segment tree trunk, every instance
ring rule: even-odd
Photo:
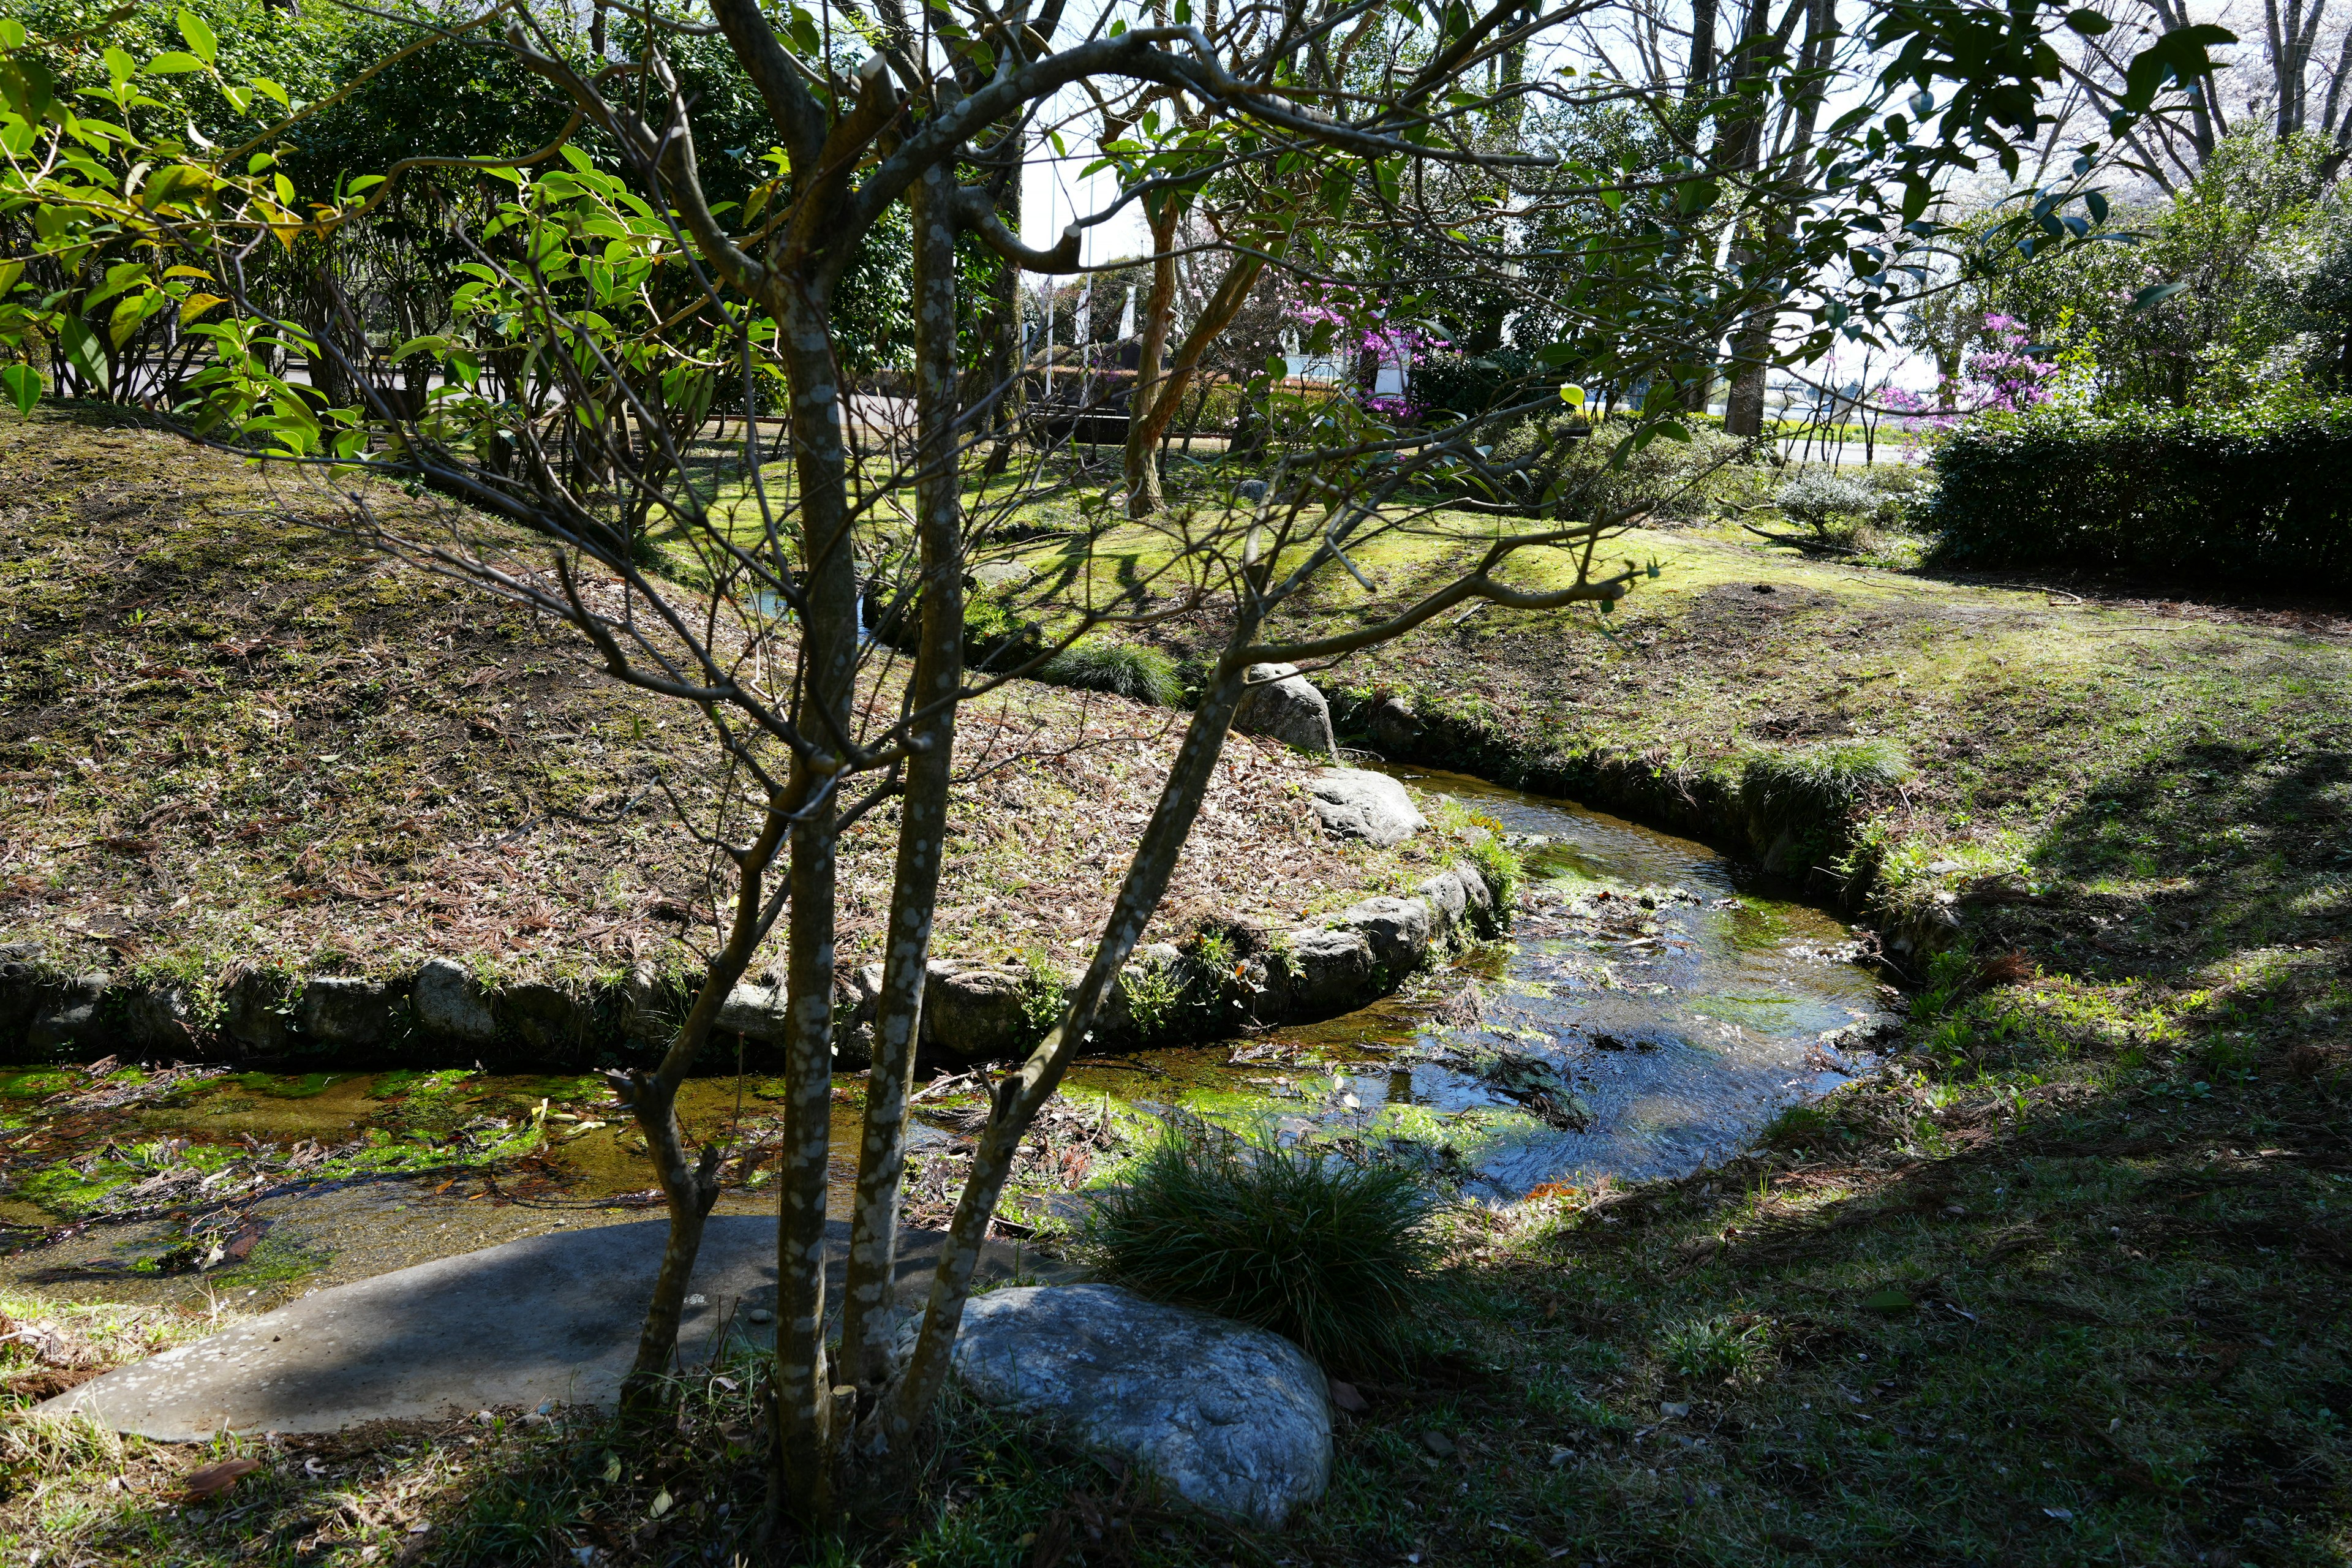
[[[849,734],[857,643],[858,594],[842,441],[841,395],[822,289],[784,285],[780,335],[793,395],[793,439],[800,488],[801,584],[807,608],[802,623],[801,686],[793,722],[814,753],[795,759],[791,773],[803,800],[790,835],[791,905],[786,942],[785,1122],[780,1187],[775,1441],[779,1500],[787,1511],[808,1525],[829,1521],[835,1513],[831,1457],[838,1402],[825,1349],[825,1241],[836,873],[836,785],[842,749]]]
[[[905,1155],[904,1121],[909,1096],[948,811],[957,697],[962,671],[962,558],[956,441],[954,189],[950,171],[934,167],[913,190],[916,392],[919,438],[916,521],[920,556],[920,637],[911,697],[914,712],[881,991],[877,1003],[871,1068],[862,1136],[844,1308],[840,1382],[856,1388],[869,1410],[893,1375],[895,1242]],[[853,1458],[862,1471],[888,1470],[903,1458],[868,1431]]]
[[[1213,775],[1244,682],[1244,654],[1261,621],[1256,593],[1244,593],[1224,652],[1192,719],[1152,816],[1144,830],[1090,966],[1073,995],[1063,1019],[1016,1071],[999,1082],[937,1270],[917,1348],[893,1401],[878,1416],[896,1434],[910,1434],[936,1397],[944,1379],[979,1254],[1022,1137],[1055,1090],[1157,909]]]
[[[1004,473],[1016,445],[1027,398],[1026,367],[1022,351],[1023,332],[1020,306],[1020,268],[1005,260],[999,272],[992,306],[994,329],[986,374],[990,384],[983,394],[995,395],[991,422],[996,432],[982,469],[982,479],[991,481]],[[1022,173],[1017,166],[1011,174],[997,202],[998,215],[1016,232],[1019,226],[1022,195]]]
[[[1745,320],[1732,340],[1732,359],[1723,429],[1727,435],[1745,439],[1759,438],[1763,433],[1767,387],[1766,356],[1769,353],[1771,323],[1769,314],[1758,310]]]
[[[1160,430],[1174,416],[1184,392],[1196,375],[1202,357],[1246,301],[1265,263],[1255,254],[1235,257],[1187,333],[1172,366],[1156,382],[1149,413],[1130,418],[1127,443],[1128,463],[1131,472],[1139,451],[1147,464],[1157,446]]]
[[[1171,195],[1148,213],[1155,258],[1153,279],[1146,299],[1136,376],[1130,392],[1129,434],[1123,457],[1129,518],[1142,519],[1155,515],[1164,504],[1159,464],[1160,435],[1170,424],[1169,416],[1151,417],[1156,405],[1165,397],[1171,403],[1181,395],[1181,384],[1161,374],[1161,363],[1172,326],[1178,269],[1174,254],[1180,212]]]
[[[675,1096],[714,1026],[728,995],[748,967],[763,932],[764,879],[784,839],[793,802],[787,796],[770,801],[761,833],[739,860],[738,899],[727,944],[709,962],[703,984],[665,1056],[652,1073],[632,1072],[614,1083],[645,1136],[667,1205],[671,1231],[650,1297],[636,1358],[622,1386],[624,1414],[642,1416],[661,1405],[661,1383],[671,1369],[684,1300],[709,1210],[718,1195],[719,1146],[707,1144],[698,1162],[688,1163],[675,1111]]]

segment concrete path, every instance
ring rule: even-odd
[[[195,1342],[102,1375],[40,1405],[45,1413],[87,1411],[117,1430],[167,1441],[199,1441],[220,1432],[326,1433],[370,1421],[434,1419],[490,1408],[534,1408],[541,1404],[611,1405],[635,1353],[646,1294],[659,1264],[667,1226],[658,1221],[539,1235],[321,1290]],[[722,1328],[750,1342],[773,1345],[777,1233],[772,1216],[714,1215],[709,1224],[680,1335],[680,1355],[688,1365],[709,1360]],[[981,1281],[1069,1279],[1077,1271],[992,1241],[981,1262]],[[901,1232],[899,1278],[902,1299],[920,1302],[937,1258],[941,1232]],[[828,1297],[837,1303],[850,1227],[829,1225]]]

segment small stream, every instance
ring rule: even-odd
[[[1133,1135],[1174,1108],[1263,1137],[1423,1163],[1482,1202],[1510,1201],[1548,1184],[1677,1176],[1728,1156],[1784,1107],[1830,1090],[1872,1064],[1850,1044],[1882,1019],[1880,991],[1843,925],[1700,846],[1576,806],[1449,774],[1397,769],[1416,789],[1449,795],[1500,822],[1527,861],[1511,942],[1473,952],[1396,997],[1331,1022],[1238,1040],[1085,1060],[1073,1070],[1014,1213],[1055,1206],[1050,1189],[1102,1179],[1116,1155],[1095,1130],[1117,1122]],[[0,1219],[22,1243],[66,1215],[135,1207],[153,1217],[100,1225],[0,1260],[0,1281],[79,1299],[184,1300],[192,1283],[268,1300],[562,1226],[622,1223],[659,1215],[641,1141],[595,1078],[410,1072],[289,1076],[121,1069],[97,1077],[71,1068],[0,1069]],[[781,1081],[725,1076],[690,1080],[678,1105],[689,1134],[746,1151],[730,1163],[721,1212],[772,1212],[771,1151],[781,1138]],[[915,1157],[948,1156],[908,1196],[911,1223],[940,1224],[955,1183],[954,1144],[980,1115],[976,1093],[937,1092],[919,1109]],[[854,1168],[863,1075],[843,1075],[834,1087],[836,1207]]]
[[[1209,1052],[1166,1052],[1080,1066],[1071,1083],[1132,1100],[1181,1104],[1226,1123],[1255,1124],[1287,1142],[1319,1139],[1434,1150],[1476,1197],[1508,1202],[1545,1184],[1679,1176],[1729,1156],[1784,1107],[1826,1093],[1873,1065],[1871,1054],[1848,1044],[1884,1020],[1880,989],[1843,924],[1703,846],[1575,805],[1448,773],[1391,769],[1417,790],[1453,796],[1499,821],[1522,849],[1528,866],[1510,944],[1454,972],[1477,985],[1475,1019],[1460,999],[1391,1002],[1328,1023]]]

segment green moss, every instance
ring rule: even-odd
[[[12,1071],[0,1070],[0,1097],[22,1100],[37,1099],[58,1092],[81,1080],[79,1075],[55,1070],[36,1068]]]

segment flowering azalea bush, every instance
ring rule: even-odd
[[[1959,374],[1941,376],[1935,398],[1891,385],[1881,394],[1883,402],[1936,433],[1947,433],[1972,416],[2018,412],[2049,402],[2057,363],[2032,352],[2025,325],[2015,317],[1995,312],[1983,316],[1984,338],[1964,354]]]
[[[1388,304],[1372,300],[1355,290],[1321,288],[1296,301],[1285,313],[1299,326],[1301,341],[1316,353],[1336,353],[1356,365],[1377,367],[1393,364],[1404,368],[1409,384],[1412,367],[1424,363],[1433,353],[1448,348],[1448,341],[1421,325],[1390,320]],[[1358,404],[1372,416],[1402,424],[1416,421],[1425,410],[1411,395],[1372,395],[1368,384]]]

